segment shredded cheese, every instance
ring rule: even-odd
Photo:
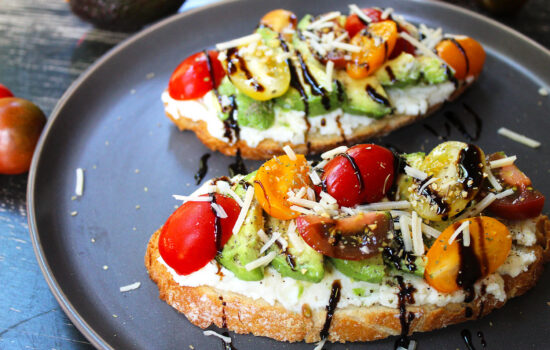
[[[304,207],[309,209],[313,209],[318,204],[317,202],[306,199],[295,197],[289,197],[287,200],[288,202],[299,205],[299,206]]]
[[[487,175],[487,178],[489,181],[492,187],[497,191],[502,191],[502,187],[498,181],[492,173],[489,167],[487,167],[486,166],[485,171]]]
[[[315,215],[315,212],[311,210],[307,209],[304,208],[296,205],[293,205],[289,208],[292,210],[306,215]]]
[[[361,47],[354,45],[340,42],[334,41],[330,44],[330,45],[335,48],[336,48],[351,52],[359,52],[361,51]],[[333,61],[328,61],[331,62]]]
[[[326,65],[326,85],[325,87],[328,92],[332,92],[332,78],[334,66],[334,62],[330,60],[329,60]]]
[[[489,164],[491,169],[493,169],[510,165],[514,164],[515,160],[517,160],[517,157],[515,156],[512,156],[508,157],[492,161]]]
[[[452,70],[454,69],[446,63],[442,58],[437,55],[426,46],[416,39],[414,38],[410,35],[405,32],[400,32],[399,35],[414,46],[420,51],[427,56],[438,59],[439,60]]]
[[[77,168],[76,171],[76,176],[75,195],[77,196],[81,196],[83,195],[84,179],[84,173],[82,168]]]
[[[191,196],[179,195],[173,195],[173,198],[177,200],[180,200],[186,202],[211,202],[212,200],[213,199],[209,196],[197,196],[189,195]]]
[[[404,250],[407,251],[412,251],[412,242],[411,235],[409,229],[409,217],[408,217],[404,215],[399,218],[399,224],[402,235],[404,246]]]
[[[422,220],[415,211],[413,211],[411,221],[411,233],[412,239],[413,251],[415,255],[420,256],[424,253],[424,246],[422,238],[422,233],[421,228],[422,224]]]
[[[326,201],[327,204],[337,204],[337,200],[329,194],[327,192],[321,191],[320,194],[321,199],[325,201]]]
[[[411,167],[407,165],[404,169],[406,174],[410,176],[419,180],[424,181],[428,176],[426,173],[418,169],[414,168]]]
[[[317,343],[316,344],[315,348],[312,350],[323,350],[323,348],[326,342],[326,339],[323,339],[321,340]]]
[[[532,148],[536,148],[540,147],[541,143],[540,142],[515,132],[503,127],[502,127],[498,129],[497,133],[510,139],[519,143],[521,143],[527,146]]]
[[[421,228],[424,233],[435,238],[440,237],[438,236],[442,233],[441,232],[426,224],[422,223],[421,224]],[[410,220],[411,218],[411,214],[407,212],[399,210],[390,210],[390,214],[395,217],[407,216]]]
[[[422,193],[424,190],[426,188],[431,184],[434,182],[440,180],[437,178],[431,178],[431,179],[427,181],[422,185],[418,191],[420,193]]]
[[[464,231],[466,227],[469,227],[470,221],[464,221],[454,232],[449,239],[448,242],[449,245],[453,243],[460,233]]]
[[[226,343],[231,343],[232,339],[230,337],[222,335],[214,331],[210,330],[206,330],[202,333],[206,336],[213,336],[217,337],[221,339]]]
[[[256,268],[267,265],[276,257],[276,251],[272,251],[267,254],[245,265],[245,270],[250,271]]]
[[[341,13],[338,11],[334,11],[322,16],[317,20],[311,23],[307,26],[307,29],[318,29],[320,25],[326,22],[338,17]]]
[[[283,148],[283,149],[291,161],[296,161],[297,158],[295,153],[292,148],[288,145],[285,145]]]
[[[265,243],[269,241],[269,238],[263,229],[261,229],[257,231],[257,235],[260,237],[261,241]]]
[[[496,195],[492,193],[490,193],[485,197],[481,200],[481,201],[461,215],[458,219],[458,220],[478,215],[480,213],[486,208],[496,199]]]
[[[372,21],[372,19],[365,14],[356,4],[352,4],[348,5],[350,12],[355,14],[366,23],[371,23]]]
[[[261,36],[258,32],[253,34],[249,35],[231,40],[229,41],[216,44],[216,48],[219,52],[220,51],[226,50],[235,47],[245,45],[261,40]]]
[[[393,210],[398,209],[409,209],[411,206],[410,202],[404,200],[402,201],[392,201],[372,203],[364,205],[357,206],[357,209],[361,210],[370,211],[368,210],[375,211]]]
[[[137,282],[124,286],[120,287],[119,289],[121,293],[122,293],[134,290],[139,288],[141,284],[141,282]]]
[[[321,154],[321,158],[325,160],[327,160],[331,159],[335,156],[339,154],[344,153],[348,150],[348,147],[346,146],[340,146],[328,151]]]
[[[464,228],[462,233],[463,237],[463,246],[467,247],[470,246],[470,241],[471,239],[470,234],[469,225],[466,225]]]
[[[216,185],[218,189],[222,194],[226,194],[232,197],[238,204],[241,208],[244,204],[244,203],[240,197],[236,192],[232,190],[229,183],[225,181],[217,181]]]
[[[380,16],[381,19],[384,20],[388,18],[394,10],[393,8],[389,7],[384,10]]]
[[[310,172],[309,175],[311,179],[313,184],[315,185],[319,185],[322,181],[318,174],[315,170],[314,170]]]
[[[223,219],[228,217],[227,213],[225,211],[222,206],[221,206],[216,203],[211,203],[211,206],[214,210],[219,218]]]
[[[296,225],[295,220],[291,220],[289,224],[287,229],[287,233],[290,243],[291,244],[293,249],[297,251],[299,253],[303,251],[305,249],[304,242],[298,235],[296,232]]]
[[[508,196],[513,194],[514,192],[514,190],[512,189],[508,189],[495,195],[495,199],[500,199]]]
[[[254,194],[254,188],[253,186],[249,186],[246,192],[243,206],[236,221],[232,231],[233,234],[237,234],[239,231],[244,221],[250,207]]]

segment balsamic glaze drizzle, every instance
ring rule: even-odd
[[[474,119],[474,120],[476,127],[474,135],[472,141],[476,141],[479,139],[483,125],[481,117],[468,105],[466,103],[462,103],[463,107]]]
[[[215,241],[216,245],[217,253],[221,253],[222,251],[222,236],[221,219],[217,212],[213,207],[211,204],[211,209],[215,217],[214,229]],[[216,198],[215,193],[211,193],[210,195],[211,201],[212,204],[216,204]]]
[[[473,249],[474,243],[473,241],[469,246],[463,246],[463,233],[460,233],[460,239],[458,239],[459,257],[460,258],[459,265],[459,270],[456,279],[456,284],[465,291],[466,295],[464,301],[468,303],[474,300],[475,296],[474,283],[483,275],[482,272],[480,263]],[[481,225],[479,225],[481,241],[484,239],[483,229]],[[456,230],[460,224],[456,222],[453,226],[454,230]]]
[[[367,85],[366,87],[366,91],[369,96],[375,101],[378,103],[385,105],[387,107],[391,107],[389,100],[385,97],[379,94],[371,85]]]
[[[196,185],[199,185],[204,178],[208,170],[208,166],[207,162],[210,156],[212,156],[208,153],[206,153],[201,156],[199,163],[199,168],[195,175],[194,176],[195,182],[196,180]]]
[[[309,70],[300,52],[297,52],[297,56],[301,67],[303,79],[311,88],[311,93],[317,96],[321,96],[321,101],[325,109],[329,110],[331,106],[330,103],[330,99],[325,88],[318,84],[316,80]]]
[[[483,348],[486,348],[487,347],[487,343],[484,337],[484,335],[482,331],[478,331],[477,334],[477,335],[480,339],[481,344]]]
[[[344,153],[339,154],[348,160],[352,167],[354,171],[355,176],[356,176],[359,183],[359,192],[363,191],[364,187],[364,184],[362,176],[359,168],[353,157],[348,154],[349,153],[344,152]]]
[[[226,304],[222,296],[219,296],[219,300],[221,301],[222,309],[222,328],[227,329],[227,321],[226,314],[225,310]],[[232,342],[227,342],[223,339],[220,339],[224,350],[238,350],[233,346]],[[222,334],[227,337],[230,337],[230,335],[227,331],[223,331]]]
[[[415,314],[412,312],[407,312],[406,308],[407,304],[412,304],[415,302],[414,297],[414,292],[417,290],[410,284],[405,284],[402,276],[394,276],[397,280],[399,285],[398,300],[399,309],[400,313],[399,317],[401,326],[401,332],[400,337],[396,340],[394,348],[396,349],[399,347],[408,348],[410,340],[408,336],[410,330],[410,326],[412,322],[415,318]]]
[[[418,187],[417,193],[423,196],[429,200],[431,204],[435,205],[437,207],[437,211],[436,211],[438,215],[443,215],[443,220],[447,219],[450,208],[447,202],[444,201],[442,197],[440,197],[438,193],[433,191],[429,186],[422,186],[425,184],[433,177],[429,175],[425,180],[421,181],[415,179],[414,181],[417,183]]]
[[[320,333],[321,340],[327,339],[329,334],[330,327],[335,310],[340,299],[341,293],[341,285],[340,280],[335,280],[332,285],[331,293],[329,298],[329,302],[326,308],[327,313],[324,325]]]
[[[242,157],[241,152],[239,148],[238,147],[235,156],[235,162],[230,164],[228,167],[229,173],[231,177],[235,177],[234,176],[239,174],[243,175],[247,174],[247,170]]]
[[[474,346],[472,341],[472,337],[471,333],[468,329],[464,329],[461,331],[461,335],[468,349],[469,350],[476,350]]]
[[[393,83],[397,80],[396,79],[395,75],[392,69],[388,64],[385,68],[386,71],[390,79],[391,83]]]
[[[465,191],[468,192],[468,196],[475,189],[480,187],[484,178],[483,175],[483,169],[480,165],[482,164],[482,153],[479,147],[469,143],[468,146],[460,151],[458,164],[459,164],[461,173],[459,182],[463,184]]]
[[[465,50],[459,42],[453,38],[448,38],[447,40],[451,41],[459,50],[463,56],[465,61],[466,67],[466,76],[468,75],[470,67],[469,59],[467,54]]]

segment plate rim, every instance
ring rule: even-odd
[[[234,3],[247,3],[255,0],[225,0],[194,8],[185,11],[168,17],[130,36],[109,50],[83,72],[69,87],[63,94],[50,114],[41,136],[36,146],[28,176],[28,180],[26,196],[27,202],[26,206],[28,219],[29,231],[33,248],[38,264],[50,290],[66,315],[76,327],[94,347],[104,349],[114,349],[111,345],[104,339],[86,322],[84,318],[62,290],[49,264],[42,246],[35,211],[35,205],[36,199],[34,193],[38,166],[43,150],[45,142],[55,122],[72,96],[87,79],[104,64],[114,56],[150,33],[175,21],[179,21],[196,13],[206,11],[216,7],[230,6]],[[451,3],[429,0],[408,0],[416,3],[420,3],[455,11],[474,18],[504,31],[520,40],[525,42],[550,60],[550,50],[526,35],[506,25],[486,16]]]

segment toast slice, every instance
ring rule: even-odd
[[[213,151],[218,151],[227,156],[235,156],[238,149],[243,158],[260,160],[269,158],[273,156],[284,154],[283,147],[288,144],[295,152],[303,154],[318,154],[342,145],[352,145],[374,137],[386,135],[393,131],[427,117],[441,108],[445,102],[431,106],[426,113],[417,115],[395,114],[390,115],[366,125],[354,128],[351,135],[344,135],[339,132],[329,135],[322,135],[318,132],[310,131],[304,138],[308,143],[294,144],[290,142],[281,142],[268,138],[261,141],[254,147],[249,146],[245,140],[239,140],[233,143],[225,141],[210,134],[206,121],[197,119],[191,116],[180,115],[179,111],[166,108],[168,103],[164,101],[166,116],[181,130],[192,130],[202,143]],[[475,82],[474,78],[467,81],[463,81],[448,99],[448,101],[455,100]]]
[[[243,334],[251,333],[257,336],[264,336],[283,341],[294,342],[298,341],[315,342],[320,340],[320,332],[323,327],[327,312],[324,308],[312,309],[304,307],[302,313],[289,310],[279,303],[270,304],[260,299],[253,299],[243,295],[214,288],[206,285],[194,287],[180,286],[173,278],[171,273],[161,261],[158,246],[160,229],[150,238],[145,257],[145,264],[152,280],[158,285],[160,298],[185,315],[191,323],[202,328],[206,328],[213,324]],[[495,309],[503,306],[509,299],[523,294],[535,285],[543,270],[543,263],[550,261],[550,222],[546,216],[540,216],[536,221],[536,243],[527,248],[537,257],[526,270],[513,277],[503,274],[505,296],[504,300],[498,300],[490,294],[476,296],[471,303],[449,303],[443,306],[429,305],[407,305],[407,311],[415,315],[408,333],[430,331],[486,315]],[[399,309],[376,305],[366,307],[349,306],[336,309],[329,331],[328,340],[333,342],[368,341],[385,338],[389,336],[402,334]]]

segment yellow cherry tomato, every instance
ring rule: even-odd
[[[437,54],[454,69],[456,78],[460,80],[470,76],[477,77],[481,72],[485,61],[486,55],[484,50],[480,43],[469,37],[459,37],[461,38],[447,39],[442,40],[436,47]]]

